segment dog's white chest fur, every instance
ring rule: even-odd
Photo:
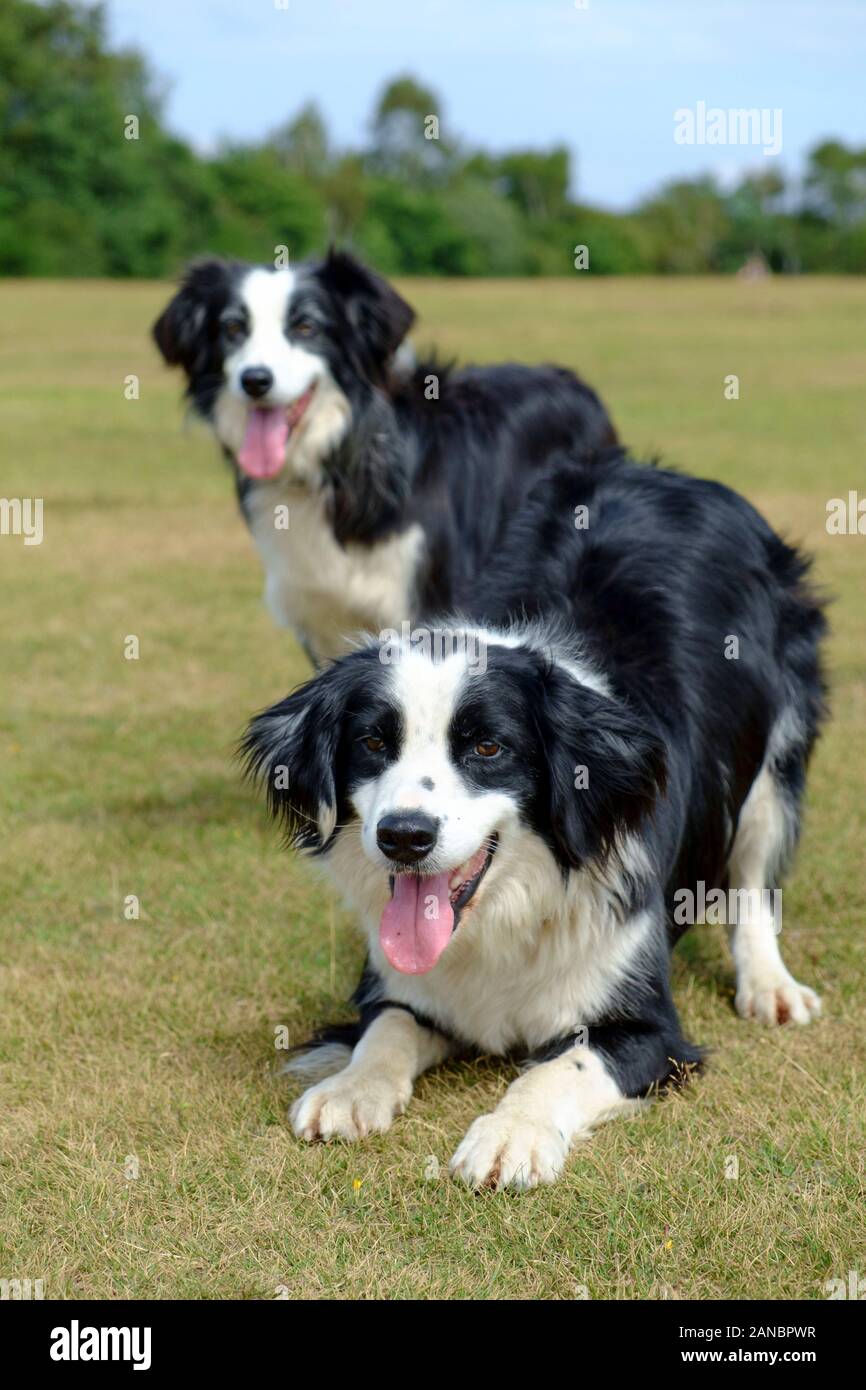
[[[353,634],[361,630],[377,633],[411,616],[414,581],[423,544],[423,531],[418,525],[369,546],[353,543],[343,547],[336,541],[326,514],[324,495],[277,479],[272,483],[258,483],[244,499],[248,521],[265,569],[265,602],[276,623],[291,629],[318,661],[344,652]]]
[[[574,905],[571,916],[542,923],[531,948],[521,950],[509,937],[507,911],[495,929],[504,935],[504,950],[492,946],[488,922],[485,943],[470,941],[471,925],[464,940],[457,937],[438,967],[428,976],[400,976],[388,965],[371,931],[371,960],[386,982],[387,996],[416,1008],[450,1031],[498,1055],[517,1047],[535,1048],[596,1022],[646,939],[651,924],[642,914],[626,924],[615,923],[608,913],[596,918],[593,904],[582,909]]]
[[[639,956],[652,930],[652,914],[642,911],[622,922],[608,887],[598,876],[585,872],[572,872],[566,885],[550,851],[535,834],[521,827],[503,834],[498,853],[500,876],[491,871],[489,888],[481,894],[480,908],[469,911],[435,969],[424,975],[399,974],[386,960],[379,941],[379,919],[389,891],[354,835],[338,837],[323,866],[348,903],[359,912],[365,929],[371,965],[384,983],[384,997],[410,1006],[446,1030],[490,1052],[503,1054],[516,1047],[536,1048],[598,1020]]]

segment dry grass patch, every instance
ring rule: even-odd
[[[864,1242],[864,811],[862,749],[866,710],[862,611],[866,538],[826,536],[825,504],[862,478],[864,284],[827,279],[747,286],[729,281],[567,282],[408,284],[425,320],[420,333],[471,360],[532,357],[574,364],[608,397],[626,439],[745,490],[777,524],[816,550],[819,577],[832,593],[834,717],[815,760],[803,846],[785,897],[786,956],[793,971],[823,992],[828,1016],[813,1028],[767,1035],[733,1017],[731,969],[717,929],[696,929],[675,958],[675,992],[688,1032],[712,1050],[706,1076],[637,1116],[610,1124],[577,1150],[559,1187],[525,1196],[474,1196],[446,1180],[445,1163],[473,1117],[496,1102],[511,1073],[492,1061],[450,1066],[421,1080],[413,1106],[392,1132],[359,1147],[300,1147],[284,1124],[291,1088],[276,1074],[275,1029],[285,1024],[294,1041],[315,1021],[342,1013],[361,958],[350,924],[305,867],[286,855],[230,756],[245,719],[304,675],[305,660],[260,608],[260,574],[215,450],[197,430],[180,430],[177,381],[160,366],[146,335],[166,286],[42,282],[4,287],[7,335],[0,353],[0,410],[7,454],[6,493],[45,496],[46,541],[39,549],[0,539],[4,675],[0,957],[2,1086],[0,1275],[43,1279],[52,1297],[311,1298],[572,1298],[585,1285],[593,1298],[820,1298],[824,1279],[866,1269]],[[741,375],[741,400],[723,400],[723,376]],[[123,661],[125,634],[140,635],[141,660]],[[141,375],[141,400],[122,399],[126,374]],[[122,915],[128,894],[140,899],[139,920]]]

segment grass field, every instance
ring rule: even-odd
[[[824,995],[825,1018],[811,1028],[767,1033],[737,1020],[722,928],[696,928],[675,958],[675,993],[687,1033],[713,1050],[706,1076],[642,1114],[607,1126],[576,1151],[559,1186],[526,1195],[472,1195],[445,1177],[446,1162],[472,1119],[499,1099],[511,1075],[497,1064],[453,1065],[422,1079],[406,1117],[364,1146],[301,1147],[284,1122],[292,1090],[278,1073],[275,1028],[302,1039],[311,1023],[342,1015],[362,954],[349,921],[303,864],[286,854],[231,757],[245,719],[305,675],[305,659],[261,608],[259,567],[213,443],[200,430],[182,429],[178,381],[160,365],[146,333],[167,292],[157,284],[7,283],[0,287],[5,332],[0,350],[1,495],[45,498],[43,545],[1,536],[2,1036],[0,1277],[43,1279],[46,1298],[569,1298],[736,1298],[823,1298],[823,1281],[866,1270],[866,1011],[864,980],[866,799],[864,795],[866,536],[828,536],[824,504],[866,484],[866,281],[582,281],[416,284],[404,287],[423,315],[419,335],[464,358],[556,360],[576,366],[602,391],[631,446],[743,489],[782,530],[815,552],[819,579],[835,597],[830,655],[834,716],[814,761],[804,842],[786,893],[783,947],[789,968]],[[724,377],[739,375],[740,400],[724,399]],[[140,400],[124,399],[126,375],[140,376]],[[123,658],[127,635],[139,637],[140,659]],[[140,899],[140,919],[124,917],[127,895]]]

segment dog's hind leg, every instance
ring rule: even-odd
[[[290,1120],[297,1136],[306,1140],[338,1138],[354,1140],[388,1129],[396,1116],[403,1113],[411,1097],[414,1081],[422,1072],[444,1060],[455,1045],[436,1031],[420,1023],[405,1008],[385,1007],[367,1026],[344,1068],[306,1091],[291,1109]]]
[[[820,1013],[820,1000],[813,990],[798,983],[786,968],[779,948],[778,933],[781,928],[781,890],[776,886],[796,843],[799,826],[799,800],[805,774],[805,760],[795,742],[781,741],[778,729],[771,740],[770,752],[743,805],[728,866],[731,944],[736,973],[736,1010],[743,1017],[772,1026],[789,1021],[805,1024]]]

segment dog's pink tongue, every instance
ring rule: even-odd
[[[285,407],[264,407],[249,410],[245,436],[237,458],[241,468],[253,479],[268,479],[277,475],[283,466],[289,430],[289,423]]]
[[[401,973],[424,974],[434,967],[451,938],[454,920],[448,889],[450,872],[432,876],[396,875],[393,895],[383,911],[380,923],[380,942],[384,953],[390,964]]]

